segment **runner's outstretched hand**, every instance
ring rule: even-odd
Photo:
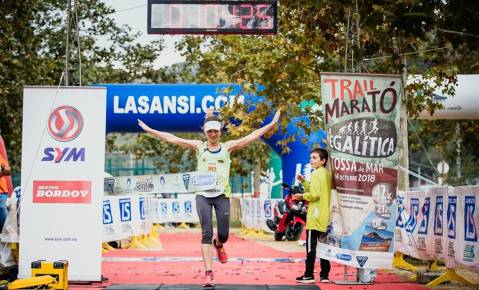
[[[137,119],[138,123],[138,124],[143,130],[147,132],[151,132],[152,130],[151,128],[142,121],[139,119]]]
[[[281,109],[278,109],[275,114],[271,123],[275,124],[276,123],[278,122],[281,114]]]

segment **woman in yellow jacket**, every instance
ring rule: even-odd
[[[294,200],[305,200],[309,202],[306,223],[306,231],[307,235],[306,242],[306,268],[304,274],[295,280],[300,283],[315,283],[314,276],[314,266],[316,255],[316,250],[318,239],[326,237],[327,227],[329,222],[331,187],[332,181],[331,174],[326,167],[328,157],[328,153],[325,149],[315,148],[310,155],[310,164],[314,170],[311,175],[310,183],[305,181],[303,176],[299,174],[298,178],[303,184],[305,190],[304,194],[295,194],[293,197]],[[320,275],[320,282],[329,283],[330,261],[324,259],[320,259],[320,264],[321,268]]]

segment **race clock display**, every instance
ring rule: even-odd
[[[148,34],[275,34],[277,31],[277,1],[224,1],[192,0],[188,1],[184,0],[148,0]]]

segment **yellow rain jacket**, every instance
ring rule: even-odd
[[[320,167],[312,172],[310,182],[303,182],[303,186],[306,192],[303,195],[303,199],[309,202],[307,216],[306,229],[311,230],[316,230],[322,232],[326,232],[329,221],[330,209],[330,202],[332,181],[331,174],[325,167]]]

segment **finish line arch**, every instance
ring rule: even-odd
[[[101,84],[107,88],[107,107],[106,132],[143,132],[137,123],[137,119],[141,119],[151,127],[160,131],[179,132],[201,132],[206,110],[210,108],[219,108],[237,99],[242,102],[254,104],[263,101],[264,98],[251,94],[242,94],[240,85],[224,84],[157,84],[151,85],[135,84]],[[282,162],[283,182],[293,185],[296,173],[309,174],[309,155],[312,148],[318,144],[322,147],[327,146],[322,142],[326,134],[322,131],[314,132],[307,136],[303,130],[295,125],[298,121],[307,121],[307,117],[300,117],[292,120],[285,130],[287,134],[299,134],[301,138],[296,138],[300,140],[304,138],[307,142],[296,141],[288,144],[292,151],[287,154],[281,154],[281,147],[276,143],[284,138],[284,134],[276,133],[270,139],[262,138],[270,148],[281,156]],[[268,122],[272,117],[272,113],[264,120]],[[224,91],[231,92],[225,96]]]

